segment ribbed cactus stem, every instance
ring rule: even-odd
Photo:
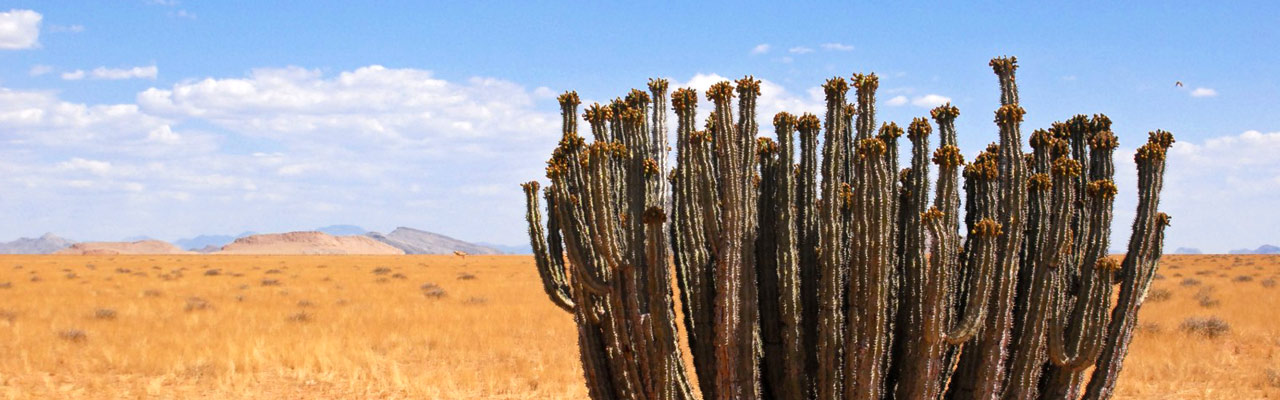
[[[1137,312],[1154,276],[1162,250],[1164,228],[1170,223],[1168,215],[1158,211],[1159,195],[1162,188],[1166,153],[1174,140],[1172,134],[1162,131],[1151,132],[1148,143],[1139,148],[1134,158],[1138,168],[1138,207],[1133,226],[1128,250],[1120,267],[1120,294],[1112,312],[1102,353],[1090,380],[1084,398],[1089,399],[1109,399],[1113,393],[1115,384],[1137,323]]]
[[[840,137],[844,99],[848,86],[844,79],[836,77],[827,81],[824,86],[827,104],[826,132],[824,137],[821,188],[822,197],[819,213],[820,227],[818,252],[819,264],[817,350],[818,366],[814,384],[817,397],[825,399],[843,398],[844,388],[843,382],[845,321],[844,305],[845,301],[844,274],[847,267],[843,264],[842,253],[845,245],[842,241],[843,227],[840,221],[839,201],[840,183],[837,178],[840,172],[842,160]]]

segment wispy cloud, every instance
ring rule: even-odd
[[[1215,97],[1218,95],[1217,91],[1211,88],[1198,87],[1190,92],[1190,96],[1195,97]]]
[[[821,49],[832,51],[852,51],[855,46],[834,42],[831,43],[825,43],[820,45]]]
[[[811,48],[800,46],[795,47],[791,47],[788,51],[793,54],[807,54],[815,51]]]
[[[0,12],[0,49],[11,50],[36,48],[40,45],[38,41],[42,17],[40,13],[30,10],[15,9],[5,12]]]
[[[750,52],[750,54],[754,55],[765,54],[769,52],[771,48],[770,44],[765,43],[754,46]]]
[[[85,71],[77,69],[77,70],[65,72],[60,75],[62,80],[79,80],[84,79],[86,75]]]
[[[52,33],[79,33],[85,31],[85,26],[76,24],[74,25],[49,25],[48,31]]]
[[[889,99],[886,103],[886,105],[891,106],[901,106],[907,104],[909,100],[906,96],[899,95]]]
[[[151,66],[142,66],[123,69],[100,67],[96,68],[91,72],[91,76],[96,79],[116,80],[129,79],[156,79],[158,72],[158,68],[153,65]]]
[[[33,77],[37,76],[41,76],[49,73],[53,71],[53,67],[46,65],[38,64],[32,66],[29,70],[28,74]]]
[[[151,66],[142,66],[127,68],[115,68],[99,67],[87,72],[79,69],[72,71],[62,73],[61,78],[65,80],[81,80],[87,77],[96,80],[154,79],[158,76],[158,68],[153,65]]]

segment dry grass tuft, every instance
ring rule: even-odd
[[[186,301],[186,303],[183,310],[189,312],[194,311],[206,310],[213,306],[205,299],[200,297],[189,297]]]
[[[57,331],[57,335],[60,339],[72,342],[81,343],[87,341],[87,334],[83,330],[75,329],[66,329],[58,332]]]
[[[1199,285],[1203,282],[1194,278],[1189,277],[1184,279],[1180,282],[1181,287],[1182,286],[1194,286]]]
[[[1163,288],[1151,288],[1147,293],[1146,297],[1145,302],[1160,302],[1168,300],[1172,298],[1172,293],[1170,290]]]
[[[1261,286],[1265,288],[1274,288],[1277,284],[1277,282],[1275,278],[1270,278],[1260,281]]]
[[[0,289],[8,289],[12,288],[12,282],[5,281],[7,282],[0,282]]]
[[[423,295],[429,298],[443,298],[446,294],[445,290],[439,286],[433,283],[428,282],[421,285],[419,288]]]
[[[372,270],[372,274],[378,275],[382,275],[390,273],[392,271],[390,268],[384,267],[379,267]]]
[[[204,272],[205,277],[206,276],[217,276],[221,274],[221,271],[217,269],[209,269]]]
[[[301,323],[310,322],[312,319],[312,315],[304,311],[300,311],[289,315],[286,319],[291,322]]]
[[[472,280],[477,279],[476,275],[473,274],[468,272],[462,272],[457,275],[457,279],[460,280]]]
[[[1206,308],[1217,307],[1221,302],[1217,299],[1213,297],[1214,291],[1214,286],[1206,286],[1198,290],[1194,297],[1200,306]]]
[[[1215,316],[1207,317],[1190,317],[1184,320],[1180,325],[1181,330],[1190,334],[1211,338],[1215,338],[1227,334],[1230,330],[1229,324],[1223,320]]]
[[[94,311],[93,316],[94,319],[103,320],[113,320],[117,318],[117,313],[114,309],[106,308],[99,308]]]
[[[264,279],[260,281],[261,286],[277,286],[282,285],[280,281],[276,279]]]

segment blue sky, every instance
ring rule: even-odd
[[[812,3],[801,5],[711,3],[695,5],[522,2],[514,5],[401,2],[197,2],[157,1],[11,2],[0,8],[0,233],[4,240],[51,231],[75,239],[113,240],[141,234],[169,240],[201,234],[297,230],[344,222],[384,231],[407,225],[469,240],[516,244],[526,241],[518,182],[537,178],[559,131],[554,94],[575,89],[587,100],[604,101],[657,76],[702,89],[717,80],[751,74],[766,81],[761,113],[819,111],[821,82],[832,76],[874,71],[881,76],[878,119],[903,123],[948,99],[960,108],[960,144],[970,158],[996,135],[990,116],[999,101],[996,81],[985,62],[995,55],[1017,55],[1026,131],[1081,113],[1110,114],[1121,143],[1116,245],[1125,244],[1134,193],[1130,153],[1152,129],[1175,132],[1163,208],[1175,217],[1165,245],[1218,251],[1280,242],[1275,198],[1280,194],[1280,51],[1279,6],[1262,1],[1209,6],[1168,2],[958,5]]]

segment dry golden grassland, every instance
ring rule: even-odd
[[[0,256],[0,398],[582,398],[584,394],[571,317],[547,301],[529,256],[169,256]],[[1120,382],[1119,398],[1280,398],[1280,256],[1167,256],[1140,319],[1141,325]],[[1183,322],[1193,317],[1217,317],[1227,326],[1224,333],[1214,321]]]

